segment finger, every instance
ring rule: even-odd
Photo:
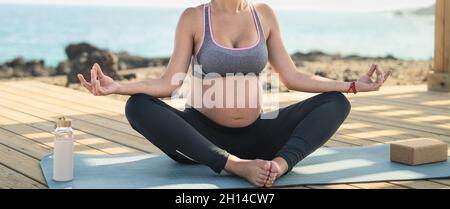
[[[97,95],[97,84],[96,86],[97,81],[97,77],[95,72],[92,68],[91,71],[91,84],[93,88],[94,95]]]
[[[99,79],[103,78],[105,76],[100,67],[98,63],[95,63],[94,65],[94,69],[96,69],[98,77],[99,77]]]
[[[379,83],[374,83],[372,87],[372,90],[377,91],[378,91],[382,84],[381,82]]]
[[[392,72],[390,69],[388,72],[387,71],[384,77],[383,83],[391,76]]]
[[[98,80],[96,83],[96,87],[98,95],[103,95],[104,93],[103,89],[101,88],[100,83]]]
[[[377,77],[376,79],[376,83],[382,83],[384,75],[383,76],[383,72],[380,68],[376,67],[376,73]]]
[[[98,81],[97,79],[95,84],[96,86],[96,90],[98,95],[104,95],[101,93],[103,93],[100,83],[99,79]],[[96,76],[97,78],[97,74],[96,72]],[[98,70],[93,70],[96,71]]]
[[[90,91],[92,90],[92,89],[91,85],[87,82],[82,74],[78,74],[77,76],[80,81],[80,82],[84,87]]]
[[[372,64],[367,74],[367,76],[371,77],[375,71],[376,67],[376,65],[374,64]]]

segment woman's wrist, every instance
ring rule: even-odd
[[[357,81],[351,81],[347,82],[343,82],[344,85],[343,86],[341,92],[348,93],[354,93],[358,92],[358,88]]]
[[[340,87],[341,90],[340,91],[345,93],[348,92],[349,89],[351,85],[351,82],[342,82],[343,84],[341,88]]]
[[[117,88],[116,89],[113,93],[114,94],[120,94],[120,95],[124,94],[124,88],[123,90],[124,85],[119,83],[115,83],[117,84]]]

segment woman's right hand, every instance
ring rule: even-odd
[[[392,72],[390,71],[389,70],[386,74],[377,64],[372,64],[367,74],[364,75],[359,78],[356,82],[356,88],[357,92],[363,92],[378,91],[379,89],[387,79],[388,79]],[[376,73],[376,79],[375,81],[371,78],[374,73]]]
[[[92,68],[90,72],[91,74],[91,82],[87,82],[81,73],[77,75],[82,85],[92,93],[93,95],[98,96],[103,96],[116,93],[120,87],[120,84],[114,81],[111,77],[104,75],[100,67],[97,63],[95,63]]]

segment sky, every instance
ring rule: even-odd
[[[280,9],[309,10],[332,10],[355,11],[381,11],[403,9],[412,9],[431,5],[436,0],[257,0],[259,1],[268,3],[271,7]],[[199,5],[210,0],[0,0],[0,3],[17,4],[53,4],[86,5],[133,6],[167,7],[185,7]]]

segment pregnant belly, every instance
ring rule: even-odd
[[[192,82],[191,89],[190,99],[188,99],[188,103],[213,121],[221,125],[228,127],[244,127],[253,123],[259,116],[261,112],[261,106],[260,101],[262,90],[257,77],[235,76],[232,78],[229,76],[225,78],[217,78],[213,80],[205,81],[195,80],[199,78],[194,78],[194,82]]]
[[[200,108],[202,109],[197,109],[209,118],[219,124],[223,126],[235,128],[241,127],[245,127],[252,124],[258,118],[260,113],[260,109],[256,108],[216,108],[210,109]]]

